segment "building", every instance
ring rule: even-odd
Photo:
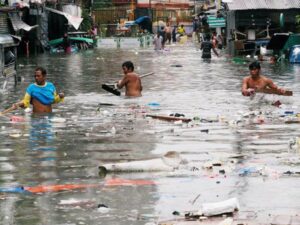
[[[233,55],[242,53],[249,54],[255,54],[258,46],[267,43],[270,38],[274,33],[285,32],[296,32],[296,15],[299,15],[300,4],[300,0],[231,0],[226,2],[227,26],[227,36],[226,36],[229,54]]]

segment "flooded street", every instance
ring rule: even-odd
[[[210,63],[201,60],[201,52],[189,41],[186,45],[168,46],[167,50],[156,52],[151,49],[96,49],[69,55],[48,55],[19,59],[19,74],[25,79],[16,88],[11,85],[0,93],[1,111],[22,98],[28,85],[32,82],[35,66],[42,66],[47,69],[48,77],[66,96],[64,102],[54,106],[54,113],[50,115],[33,115],[20,110],[9,115],[24,116],[25,122],[12,123],[8,117],[0,117],[0,224],[31,225],[49,224],[65,225],[82,224],[127,225],[154,224],[176,218],[172,212],[198,211],[203,203],[222,201],[234,197],[238,199],[240,206],[240,219],[270,224],[276,215],[295,216],[300,213],[300,143],[292,144],[293,139],[300,137],[299,123],[284,123],[299,113],[300,65],[262,63],[262,73],[272,79],[277,85],[294,91],[294,97],[270,96],[257,96],[252,100],[241,95],[241,85],[243,77],[249,74],[248,65],[235,63],[224,52],[220,58],[213,57]],[[104,164],[158,158],[170,151],[175,151],[190,164],[192,169],[177,170],[170,172],[144,172],[99,174],[98,167]],[[115,96],[101,89],[101,83],[113,83],[122,77],[121,64],[130,59],[135,64],[135,71],[140,74],[155,72],[152,76],[142,77],[143,93],[142,98],[132,99]],[[170,115],[175,113],[184,114],[186,118],[193,119],[192,123],[168,122],[146,117],[146,114]],[[270,104],[279,99],[283,104],[281,109]],[[97,207],[102,204],[109,208]],[[205,167],[211,162],[212,166]]]

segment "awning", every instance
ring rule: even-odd
[[[70,14],[57,10],[51,8],[45,7],[45,10],[58,14],[65,16],[65,17],[72,26],[73,26],[77,31],[80,25],[83,20],[83,18],[78,17],[70,15]]]
[[[300,7],[300,1],[298,0],[233,0],[229,2],[227,0],[227,5],[229,10],[245,10],[264,9],[274,9],[278,10],[289,9],[299,9]]]
[[[12,24],[14,31],[24,30],[28,32],[29,31],[37,27],[38,27],[38,25],[30,26],[21,20],[21,19],[17,13],[8,13],[9,15],[10,20]]]
[[[15,41],[14,39],[15,38],[8,34],[0,34],[0,45],[5,47],[16,46],[19,44],[19,41]]]

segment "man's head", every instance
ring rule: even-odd
[[[132,62],[131,61],[127,61],[122,64],[122,68],[125,74],[127,74],[129,72],[133,72],[134,70],[134,66]]]
[[[257,78],[259,75],[261,67],[259,62],[255,61],[256,62],[252,62],[249,66],[250,73],[252,77],[253,78]]]
[[[208,33],[204,35],[204,40],[206,41],[210,41],[211,37],[212,36]]]
[[[46,77],[47,73],[45,69],[41,67],[37,67],[35,70],[35,76],[34,74],[35,80],[35,82],[39,85],[44,85],[46,80]]]

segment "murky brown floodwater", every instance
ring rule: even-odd
[[[300,65],[283,65],[273,66],[266,63],[262,63],[262,72],[273,79],[280,86],[288,87],[294,91],[294,97],[279,97],[287,107],[281,110],[269,104],[275,97],[268,96],[269,100],[256,98],[251,101],[240,94],[241,80],[248,72],[247,65],[235,64],[224,54],[221,58],[213,58],[211,63],[203,62],[199,51],[191,44],[183,46],[171,46],[168,51],[156,52],[151,49],[98,49],[70,55],[45,55],[19,60],[19,71],[25,80],[15,88],[11,86],[0,93],[1,111],[22,97],[28,84],[33,81],[33,71],[37,65],[45,67],[48,71],[48,79],[55,83],[59,91],[64,91],[66,95],[65,102],[56,106],[52,115],[33,116],[18,110],[15,115],[24,115],[26,121],[22,123],[12,123],[5,117],[0,117],[0,192],[0,223],[20,225],[51,224],[63,225],[84,224],[120,224],[124,225],[153,223],[173,218],[172,211],[198,210],[202,203],[225,200],[232,197],[238,198],[242,212],[253,211],[259,221],[269,221],[271,215],[296,215],[300,209],[300,176],[283,176],[283,171],[300,172],[300,153],[289,149],[288,145],[291,138],[300,136],[299,124],[285,124],[281,116],[286,111],[299,112]],[[176,151],[192,163],[198,165],[199,171],[177,171],[173,173],[136,173],[108,174],[105,178],[98,176],[98,166],[105,163],[149,158],[162,155],[169,151]],[[141,74],[154,71],[156,75],[143,78],[143,97],[136,99],[127,99],[114,96],[101,89],[101,83],[119,80],[121,71],[121,63],[126,60],[132,60],[136,67],[136,71]],[[186,125],[164,122],[144,117],[145,113],[160,114],[181,113],[191,118],[196,117],[214,121],[219,118],[219,122],[208,123],[203,120],[192,127]],[[206,161],[219,159],[231,167],[226,170],[226,175],[203,170],[202,166]],[[110,186],[110,181],[120,179],[155,181],[155,185]],[[255,173],[240,177],[241,169],[249,168],[262,170],[264,176]],[[38,189],[37,186],[60,185],[73,184],[64,191],[58,186],[52,189]],[[242,118],[249,111],[263,112],[262,117]],[[97,204],[105,204],[111,209],[107,212],[100,212],[97,208]],[[111,103],[115,106],[101,106],[98,111],[98,103]],[[34,193],[30,193],[14,188],[23,186]],[[8,193],[6,188],[12,188],[13,193]],[[148,106],[157,102],[159,106]],[[74,185],[86,185],[80,188]],[[192,203],[199,194],[199,199]],[[239,155],[238,159],[230,157]]]

